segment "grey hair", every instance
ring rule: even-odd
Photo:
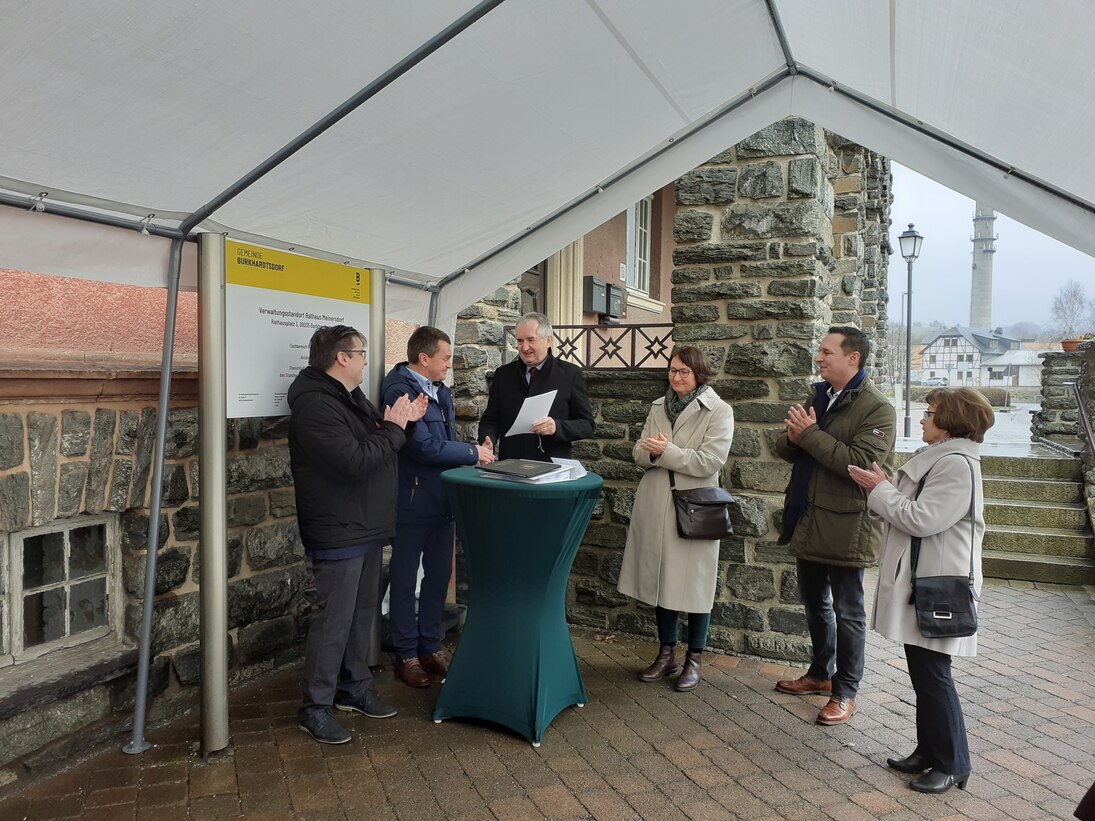
[[[527,322],[536,322],[538,325],[537,336],[542,339],[551,339],[553,336],[553,328],[549,320],[544,314],[537,312],[528,312],[520,317],[515,326],[516,327]]]

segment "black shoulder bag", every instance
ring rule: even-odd
[[[968,576],[937,576],[917,577],[916,573],[922,538],[917,536],[911,538],[911,560],[912,592],[909,603],[914,605],[920,634],[927,638],[955,638],[971,636],[977,632],[977,618],[974,600],[974,503],[976,488],[971,481],[970,521],[971,525],[970,568]],[[918,498],[926,480],[927,475],[921,481],[914,498]],[[973,469],[970,463],[972,481]]]
[[[678,535],[684,539],[707,540],[718,540],[734,534],[729,515],[728,507],[734,500],[731,494],[720,486],[681,490],[676,488],[674,471],[669,470],[671,492],[675,509]]]

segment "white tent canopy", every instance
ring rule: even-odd
[[[421,322],[445,323],[467,305],[676,177],[776,119],[798,114],[1086,252],[1095,255],[1095,153],[1087,150],[1095,130],[1095,108],[1084,103],[1095,78],[1088,38],[1095,29],[1095,3],[1059,0],[1050,7],[1018,0],[703,0],[498,0],[478,6],[469,0],[299,4],[201,0],[153,6],[134,0],[103,0],[86,4],[4,3],[0,68],[0,201],[18,208],[0,208],[0,266],[97,279],[164,285],[168,242],[137,233],[142,218],[166,233],[380,77],[379,91],[204,218],[197,229],[225,231],[235,238],[380,268],[432,291],[391,284],[388,315]],[[393,74],[396,65],[475,8],[480,14],[426,55]],[[123,227],[76,224],[50,212],[86,213]],[[33,197],[45,192],[46,214],[26,213]]]

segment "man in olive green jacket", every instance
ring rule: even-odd
[[[788,544],[797,561],[799,593],[805,609],[812,645],[812,660],[808,672],[798,679],[777,681],[776,690],[796,695],[829,694],[829,702],[818,712],[817,723],[829,725],[843,724],[853,715],[864,664],[866,624],[863,584],[864,568],[877,564],[881,524],[869,518],[865,494],[848,476],[849,463],[866,469],[875,461],[889,474],[893,469],[896,417],[893,407],[866,377],[862,365],[869,355],[869,340],[859,328],[830,327],[816,358],[823,381],[817,384],[809,411],[796,404],[789,409],[785,432],[778,436],[774,447],[779,456],[793,464],[791,480],[786,491],[781,544]]]

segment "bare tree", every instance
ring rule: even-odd
[[[1055,325],[1062,338],[1070,338],[1088,330],[1090,326],[1089,303],[1083,288],[1076,280],[1069,280],[1059,288],[1052,302],[1052,318]]]

